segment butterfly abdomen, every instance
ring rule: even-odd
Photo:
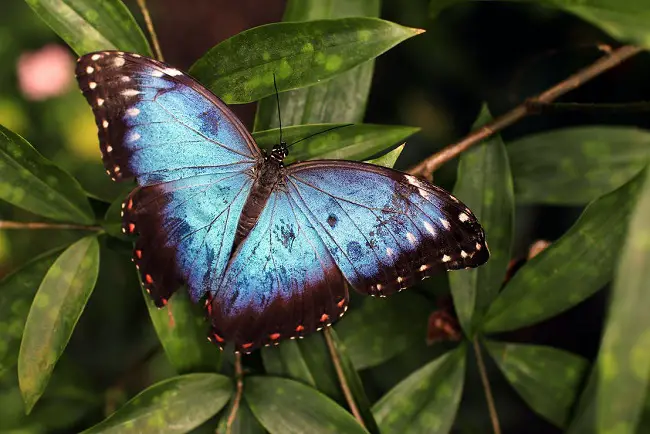
[[[258,221],[259,217],[268,201],[271,194],[284,177],[284,169],[281,162],[271,158],[261,160],[255,171],[256,177],[239,219],[233,247],[233,252],[246,237],[250,232]]]

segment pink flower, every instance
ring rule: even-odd
[[[65,93],[71,87],[74,71],[74,59],[67,49],[60,45],[50,44],[38,50],[21,54],[17,66],[17,72],[20,89],[26,98],[32,100],[42,100]]]

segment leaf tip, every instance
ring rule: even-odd
[[[426,32],[426,30],[425,29],[417,28],[411,28],[415,35],[418,35]]]

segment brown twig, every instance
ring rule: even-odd
[[[243,393],[243,372],[240,352],[235,352],[235,370],[236,392],[230,412],[227,420],[226,427],[226,434],[231,434],[233,425],[237,415]]]
[[[476,336],[473,340],[473,345],[480,374],[485,394],[489,412],[494,434],[501,434],[501,429],[490,385],[482,355],[478,339]]]
[[[341,361],[332,337],[330,328],[326,327],[323,331],[333,365],[334,365],[339,381],[342,390],[349,407],[353,415],[357,420],[361,426],[365,428],[365,424],[352,394],[346,378],[343,371]]]
[[[602,57],[592,64],[581,70],[537,96],[532,98],[516,107],[509,112],[472,132],[460,141],[450,145],[408,170],[410,174],[431,179],[433,172],[443,164],[457,156],[474,145],[522,119],[531,113],[531,104],[549,103],[572,90],[639,53],[644,50],[638,47],[627,45],[614,50]]]
[[[98,226],[92,226],[72,224],[47,223],[43,222],[22,222],[4,221],[0,221],[0,230],[6,229],[31,230],[41,229],[62,230],[77,230],[96,231],[100,231],[103,229]]]
[[[148,31],[150,35],[156,57],[159,61],[164,61],[164,59],[154,27],[151,18],[149,11],[146,4],[146,0],[137,0],[137,4],[141,10]]]

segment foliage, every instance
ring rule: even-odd
[[[231,352],[220,353],[204,339],[207,326],[201,310],[180,290],[161,311],[137,291],[137,276],[129,262],[130,241],[120,234],[120,205],[127,190],[105,186],[95,156],[87,178],[81,169],[58,159],[56,150],[44,155],[24,137],[38,137],[20,117],[2,116],[0,130],[0,197],[17,219],[36,220],[54,229],[49,246],[43,232],[26,231],[18,238],[24,251],[37,239],[34,255],[0,280],[0,432],[142,432],[171,433],[229,431],[240,433],[447,433],[470,426],[462,416],[464,401],[479,382],[470,381],[480,348],[491,358],[488,369],[479,362],[480,373],[507,382],[533,412],[557,428],[572,433],[646,432],[649,425],[650,324],[647,313],[650,269],[650,139],[649,131],[632,126],[586,125],[526,131],[518,136],[498,133],[462,154],[455,172],[453,166],[434,175],[475,212],[485,229],[492,256],[486,266],[435,278],[388,299],[371,299],[353,295],[350,312],[325,335],[320,333],[256,352],[243,360],[243,378]],[[376,58],[391,55],[393,48],[416,51],[425,71],[426,53],[418,41],[424,31],[379,18],[380,0],[288,0],[283,20],[243,31],[212,47],[192,65],[189,72],[228,103],[258,102],[253,135],[262,148],[272,146],[280,135],[273,79],[277,79],[284,140],[291,143],[309,136],[292,147],[288,161],[322,158],[352,159],[392,167],[414,156],[406,140],[423,143],[420,156],[433,152],[428,125],[406,126],[363,122],[370,101],[380,101],[387,78],[375,77],[382,85],[371,88]],[[97,50],[117,49],[151,55],[151,47],[137,21],[122,0],[24,0],[31,9],[78,55]],[[581,26],[589,23],[617,40],[650,48],[650,7],[645,0],[531,0],[517,6],[539,14],[570,13]],[[557,317],[611,284],[611,297],[598,356],[588,357],[548,345],[522,343],[511,334]],[[529,211],[520,205],[586,206],[568,229],[564,226],[546,249],[513,268],[526,243],[517,227]],[[143,321],[127,326],[138,346],[123,348],[107,345],[108,358],[92,354],[98,379],[85,371],[74,337],[83,336],[102,344],[102,338],[118,329],[122,313],[132,307]],[[470,19],[462,12],[485,6],[459,0],[431,0],[427,28],[444,28],[447,19]],[[458,133],[483,126],[504,111],[476,92],[472,118]],[[417,106],[413,117],[441,126],[440,116],[427,101]],[[414,1],[398,2],[406,22],[416,21]],[[0,55],[8,53],[4,30],[0,26]],[[446,342],[424,343],[428,334]],[[453,299],[453,309],[445,309],[444,298]]]

